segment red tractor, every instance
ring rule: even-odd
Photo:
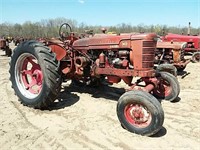
[[[112,83],[118,83],[122,80],[131,87],[119,98],[117,106],[117,114],[122,126],[131,132],[149,136],[154,134],[160,130],[164,121],[164,113],[161,105],[157,98],[172,101],[178,97],[180,90],[179,84],[176,78],[171,74],[167,72],[157,72],[153,69],[154,63],[156,40],[155,41],[157,35],[152,33],[148,34],[131,34],[111,35],[107,34],[98,36],[86,37],[81,39],[72,32],[70,26],[66,23],[60,26],[60,35],[62,40],[57,39],[45,41],[45,44],[37,41],[26,41],[22,43],[15,49],[11,58],[10,69],[10,79],[12,83],[12,87],[22,104],[30,107],[42,109],[46,108],[55,101],[60,91],[62,81],[70,79],[79,82],[87,84],[91,84],[103,78]],[[70,29],[65,34],[61,33],[62,28]],[[134,84],[132,82],[133,77],[137,77],[139,78]]]
[[[165,36],[161,38],[163,39],[161,40],[166,41],[172,42],[170,41],[177,42],[187,42],[187,44],[185,48],[184,47],[185,53],[187,53],[192,54],[192,58],[191,58],[193,62],[200,62],[200,36],[183,35],[169,33]]]
[[[185,59],[184,54],[184,48],[186,47],[187,43],[185,42],[171,42],[161,41],[159,39],[156,45],[155,56],[155,64],[157,64],[161,66],[158,67],[163,67],[159,64],[171,64],[175,66],[177,71],[183,71],[188,63],[192,60],[188,59]]]

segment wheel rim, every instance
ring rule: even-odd
[[[140,128],[144,128],[148,126],[151,122],[152,118],[151,114],[148,110],[147,107],[144,106],[140,104],[129,104],[125,107],[124,112],[125,117],[128,122],[129,123],[134,126]]]
[[[158,87],[154,92],[157,96],[161,97],[165,96],[163,97],[166,97],[170,95],[172,91],[172,87],[171,87],[170,83],[165,80],[161,79],[160,83]]]
[[[30,99],[32,99],[38,96],[40,93],[42,89],[43,77],[42,71],[37,59],[31,54],[29,53],[25,53],[21,55],[18,58],[16,62],[15,69],[15,76],[17,87],[18,87],[20,92],[26,97]]]
[[[194,58],[196,62],[200,62],[200,54],[198,53],[194,55]]]

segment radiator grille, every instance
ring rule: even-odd
[[[154,48],[147,48],[143,47],[143,54],[153,54],[154,56]]]
[[[184,60],[184,54],[185,52],[183,48],[181,51],[181,58],[179,59]]]
[[[154,63],[147,62],[143,62],[142,64],[143,68],[153,68],[154,67]]]
[[[155,47],[155,42],[153,41],[143,41],[143,47]]]
[[[145,68],[153,68],[154,64],[155,54],[155,42],[153,41],[143,41],[142,57],[142,67]]]
[[[143,61],[150,61],[154,60],[155,56],[153,55],[143,55],[142,58]]]

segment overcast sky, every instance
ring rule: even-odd
[[[154,25],[161,24],[159,25],[178,26],[187,26],[189,21],[193,27],[200,27],[200,0],[0,0],[0,23],[6,22],[15,23],[24,23],[25,21],[29,21],[36,22],[42,19],[50,19],[58,17],[64,17],[70,19],[75,19],[79,23],[83,22],[89,25],[103,25],[107,26],[112,25],[116,25],[122,23],[129,23],[132,25],[144,24],[145,25]]]

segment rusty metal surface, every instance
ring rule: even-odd
[[[158,41],[156,45],[156,48],[165,48],[177,50],[185,48],[183,47],[186,46],[186,42],[170,42],[162,41]]]
[[[67,52],[65,48],[61,45],[57,44],[52,44],[54,43],[47,45],[51,48],[52,52],[56,53],[56,56],[57,60],[61,60],[62,59],[66,56]]]

